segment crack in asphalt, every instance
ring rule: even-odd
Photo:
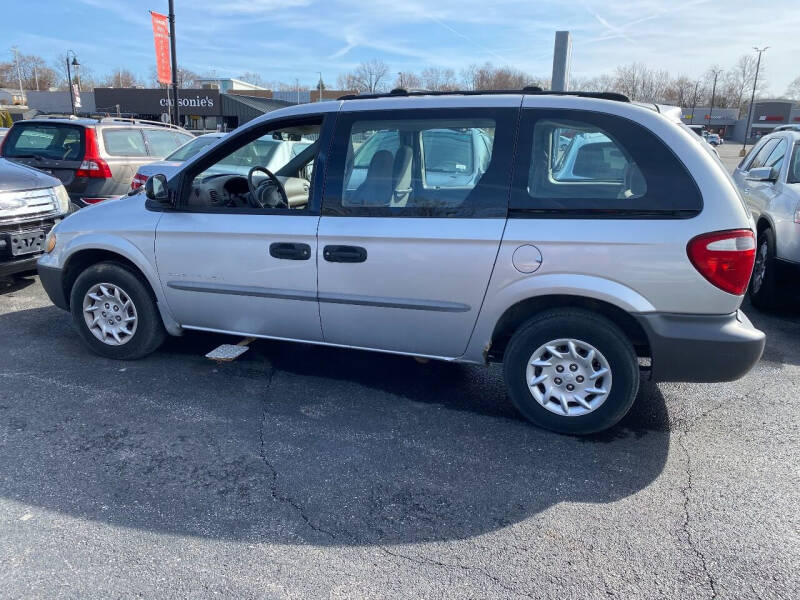
[[[718,598],[717,586],[716,582],[709,569],[706,557],[700,548],[698,542],[694,538],[690,525],[690,505],[691,501],[690,497],[693,487],[691,461],[691,456],[685,444],[685,438],[689,431],[684,431],[679,434],[678,439],[678,443],[686,458],[686,485],[680,489],[683,496],[683,505],[684,519],[682,525],[682,530],[685,535],[690,549],[700,562],[702,569],[711,591],[711,599]]]
[[[279,492],[278,481],[278,471],[268,458],[265,447],[265,431],[268,412],[269,401],[268,394],[265,393],[265,398],[263,404],[262,415],[259,432],[259,439],[260,443],[259,452],[262,460],[271,474],[270,489],[271,497],[277,502],[291,506],[297,513],[306,526],[314,532],[321,533],[332,539],[337,538],[334,533],[313,523],[300,503],[290,496]],[[271,387],[275,376],[277,372],[277,368],[271,365],[267,378],[266,391],[267,393]]]
[[[269,411],[269,400],[268,393],[279,370],[272,364],[268,373],[259,431],[259,453],[261,458],[271,475],[270,489],[271,497],[277,502],[291,506],[306,526],[313,531],[327,536],[332,540],[337,539],[337,534],[314,523],[308,515],[301,503],[290,496],[279,491],[277,469],[267,456],[265,438],[266,423]],[[464,571],[471,574],[476,570],[494,584],[506,591],[518,596],[533,597],[529,592],[522,592],[507,584],[500,578],[492,574],[485,568],[459,564],[454,564],[423,558],[417,558],[396,552],[382,545],[376,545],[378,549],[388,556],[405,560],[420,565],[427,565],[457,571]],[[340,537],[353,542],[357,542],[356,538],[348,532],[340,532]]]
[[[505,583],[504,581],[490,573],[484,568],[468,565],[447,563],[440,561],[424,558],[413,557],[390,550],[384,546],[378,546],[379,549],[389,556],[406,560],[415,564],[426,566],[427,565],[450,570],[457,571],[461,570],[471,574],[475,569],[499,587],[518,596],[523,596],[534,599],[533,595],[527,592],[523,592]]]

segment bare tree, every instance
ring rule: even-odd
[[[421,74],[422,86],[426,89],[434,91],[449,91],[458,89],[455,73],[453,69],[445,68],[430,67],[423,70]]]
[[[682,107],[689,107],[693,105],[694,101],[694,95],[697,82],[684,75],[681,75],[668,81],[664,91],[662,99],[665,103]]]
[[[142,82],[134,73],[128,69],[121,68],[117,68],[105,75],[100,81],[98,87],[123,88],[127,88],[142,87]]]
[[[239,79],[248,83],[261,87],[267,88],[267,82],[263,79],[261,75],[255,72],[249,72],[242,73],[239,77]]]
[[[47,65],[44,59],[37,55],[27,54],[19,54],[19,78],[16,59],[6,62],[0,63],[0,87],[18,88],[21,77],[23,89],[30,90],[47,90],[58,83],[58,73]]]
[[[511,67],[496,67],[488,62],[481,66],[471,65],[462,71],[461,75],[465,88],[471,90],[483,90],[520,89],[528,85],[536,85],[537,79],[526,73]]]
[[[418,75],[412,72],[399,72],[394,84],[393,85],[394,88],[413,89],[423,88],[422,81]]]
[[[796,100],[800,100],[800,75],[789,84],[785,93],[788,98]]]
[[[337,79],[338,85],[341,89],[350,90],[360,92],[372,93],[383,90],[386,87],[389,68],[387,64],[381,60],[377,59],[373,59],[360,63],[353,72],[341,74]]]

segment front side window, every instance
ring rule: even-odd
[[[649,130],[630,120],[608,114],[571,110],[525,110],[521,125],[518,158],[510,208],[515,211],[549,213],[558,216],[582,216],[586,214],[608,216],[640,215],[665,218],[694,216],[702,207],[702,198],[695,182],[685,167],[665,144]]]
[[[311,184],[312,165],[319,151],[320,142],[314,141],[318,139],[322,124],[320,120],[316,122],[238,136],[218,149],[210,150],[208,160],[200,159],[195,168],[200,171],[191,176],[191,183],[185,205],[187,209],[219,212],[304,211],[309,207]],[[221,156],[212,157],[218,152],[222,152]],[[298,151],[294,152],[294,146],[299,146]]]
[[[109,129],[103,131],[103,139],[106,151],[109,155],[118,156],[147,156],[147,152],[144,140],[140,129]]]
[[[505,216],[513,130],[512,110],[501,109],[491,112],[439,110],[441,117],[431,116],[438,111],[403,111],[388,115],[386,111],[360,115],[343,115],[337,128],[331,168],[326,186],[325,213],[374,216]],[[495,142],[502,137],[502,145]]]
[[[744,170],[748,170],[762,167],[771,153],[775,148],[778,142],[776,139],[769,139],[763,143],[763,144],[757,151],[753,153],[753,156],[749,163]]]
[[[83,155],[83,129],[80,127],[62,124],[32,123],[28,124],[16,124],[7,135],[3,151],[4,157],[27,158],[39,157],[54,160],[80,160]]]
[[[782,164],[788,145],[785,139],[781,139],[779,143],[773,149],[763,163],[763,167],[768,167],[772,170],[773,176],[777,176],[781,168]]]

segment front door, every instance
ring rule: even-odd
[[[156,258],[163,290],[172,313],[183,327],[248,335],[315,341],[322,339],[317,301],[316,234],[319,217],[316,186],[307,178],[322,172],[320,150],[324,142],[323,117],[267,125],[245,131],[221,143],[218,148],[188,167],[181,181],[179,210],[165,212],[157,227]],[[277,169],[272,158],[298,139],[306,140],[310,146]],[[275,171],[265,170],[267,164]]]
[[[520,99],[507,98],[503,108],[417,109],[398,111],[343,111],[339,114],[326,182],[324,204],[318,233],[319,299],[324,341],[343,345],[443,357],[456,357],[464,353],[482,303],[501,240],[507,212],[514,131]]]

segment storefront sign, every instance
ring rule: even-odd
[[[120,112],[129,114],[148,115],[159,115],[168,112],[168,106],[172,106],[173,102],[172,98],[167,99],[167,89],[162,89],[95,88],[95,101],[98,112],[116,112],[116,105],[120,104]],[[182,111],[201,116],[216,116],[221,115],[221,107],[219,90],[207,89],[182,89],[179,93],[179,105]]]

